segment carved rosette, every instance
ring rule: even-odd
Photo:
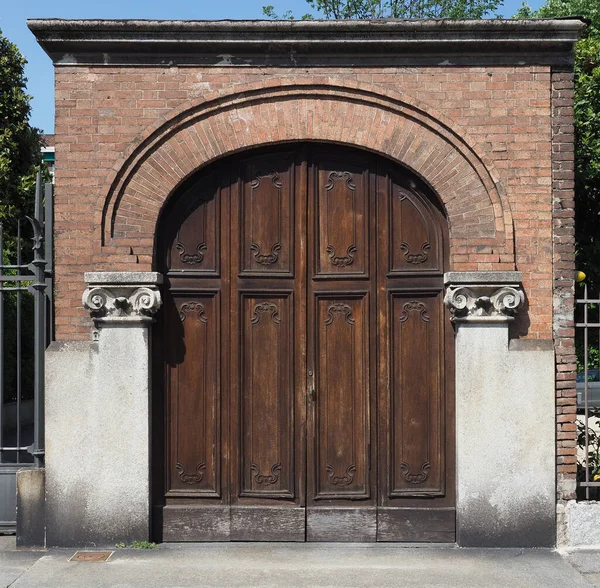
[[[514,320],[515,315],[523,305],[525,301],[524,293],[520,283],[495,283],[491,282],[448,284],[444,301],[452,314],[454,322],[505,322]]]
[[[133,322],[142,323],[153,322],[155,314],[162,304],[160,292],[156,284],[139,284],[111,283],[101,284],[92,282],[83,294],[82,301],[84,307],[88,309],[97,326],[106,325],[112,323],[129,323]]]

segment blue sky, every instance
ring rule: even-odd
[[[53,68],[50,60],[39,46],[26,26],[26,19],[47,17],[68,18],[130,18],[153,19],[256,19],[262,18],[262,5],[273,4],[277,13],[281,13],[290,8],[297,17],[311,10],[304,0],[218,0],[211,2],[204,0],[105,0],[98,1],[82,0],[0,0],[0,28],[5,36],[17,45],[28,61],[26,71],[29,93],[33,96],[31,124],[51,134],[54,127]],[[523,0],[506,0],[500,13],[508,17],[513,15],[521,4]],[[530,0],[529,4],[536,9],[544,0]]]

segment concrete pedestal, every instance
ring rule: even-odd
[[[90,286],[83,301],[93,311],[98,329],[97,342],[55,343],[47,350],[46,448],[47,546],[113,546],[118,541],[149,540],[150,526],[150,354],[149,327],[160,300],[156,284],[160,283],[160,274],[85,274]]]
[[[461,284],[461,274],[450,274],[457,290],[467,288],[472,295],[470,304],[455,310],[456,346],[457,542],[462,546],[515,547],[539,547],[555,545],[555,426],[554,355],[552,341],[512,341],[509,347],[509,322],[512,317],[511,304],[516,312],[521,303],[516,299],[506,300],[506,308],[494,304],[512,288],[512,296],[520,296],[517,271],[498,275],[491,273],[465,275]]]

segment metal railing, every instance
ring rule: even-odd
[[[578,433],[578,485],[581,490],[578,494],[580,498],[590,499],[598,496],[600,484],[600,367],[598,363],[600,355],[600,298],[589,298],[587,284],[577,286],[583,297],[576,297],[576,346],[578,358],[577,391]]]
[[[52,307],[52,262],[53,200],[52,183],[42,184],[42,176],[40,171],[37,176],[34,214],[18,220],[9,232],[0,224],[0,532],[13,531],[15,527],[16,489],[16,472],[25,467],[44,467],[44,354],[54,331]]]

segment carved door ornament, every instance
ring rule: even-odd
[[[422,464],[420,472],[415,474],[410,471],[409,465],[405,461],[399,465],[400,469],[403,474],[406,481],[412,484],[418,484],[423,483],[427,479],[431,465],[429,461],[427,461]]]
[[[181,481],[184,483],[191,485],[199,484],[202,481],[206,467],[206,463],[199,463],[196,467],[196,473],[192,474],[190,473],[186,473],[183,464],[178,461],[176,465],[176,470]]]
[[[278,259],[281,248],[281,244],[278,242],[272,246],[269,254],[262,254],[260,246],[256,243],[252,243],[250,246],[250,250],[253,252],[253,256],[256,262],[262,265],[270,265],[276,263]]]
[[[179,311],[179,315],[182,322],[184,322],[187,316],[187,313],[196,313],[198,322],[207,323],[208,319],[205,313],[205,309],[203,304],[201,303],[190,301],[192,302],[186,302],[181,305]]]
[[[179,251],[179,255],[181,262],[190,265],[200,264],[203,260],[207,249],[207,244],[203,242],[197,245],[195,253],[187,253],[185,246],[182,242],[178,240],[176,244],[176,249]]]
[[[326,191],[330,191],[334,186],[335,182],[338,181],[344,180],[348,188],[353,191],[357,188],[354,182],[352,173],[345,171],[331,171],[328,176],[328,181],[325,186]]]
[[[354,464],[350,464],[346,469],[345,474],[341,476],[336,476],[335,473],[334,467],[330,465],[326,465],[326,470],[329,479],[332,485],[339,486],[346,486],[351,484],[353,480],[356,471],[356,467]]]
[[[346,321],[350,326],[355,324],[354,318],[352,316],[352,310],[350,306],[346,304],[342,303],[335,303],[330,305],[327,309],[325,321],[325,325],[329,326],[333,323],[337,315],[343,314]]]
[[[326,247],[326,252],[329,254],[330,262],[334,266],[342,268],[351,265],[354,261],[355,254],[357,250],[356,246],[354,245],[349,246],[346,252],[346,256],[337,256],[335,248],[331,245]]]
[[[280,324],[279,308],[276,304],[267,302],[261,302],[263,303],[256,304],[253,309],[253,317],[250,323],[255,324],[259,322],[262,314],[267,313],[271,313],[271,318],[275,324]]]
[[[409,245],[405,242],[400,243],[400,249],[404,254],[406,261],[411,264],[421,264],[428,260],[428,255],[427,251],[431,248],[430,242],[426,242],[422,244],[420,253],[411,253]]]
[[[254,478],[258,484],[265,485],[273,485],[278,481],[281,470],[281,463],[274,464],[271,468],[271,473],[267,475],[260,474],[260,468],[257,464],[253,463],[251,465],[251,470],[254,474]]]
[[[427,307],[424,303],[417,301],[411,301],[403,304],[403,309],[401,313],[399,318],[402,323],[406,322],[409,318],[411,312],[418,312],[422,321],[425,322],[429,322],[430,318],[427,312]]]
[[[253,189],[260,187],[261,179],[266,178],[270,178],[273,186],[278,189],[282,189],[282,184],[279,173],[275,171],[269,172],[258,171],[253,179],[250,184]]]

